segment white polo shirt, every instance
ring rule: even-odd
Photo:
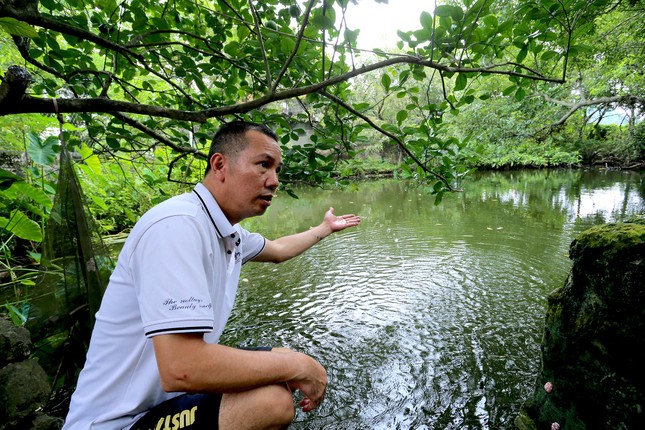
[[[77,388],[73,395],[64,430],[110,429],[122,429],[131,425],[137,416],[156,405],[182,393],[165,393],[161,386],[151,337],[162,334],[203,332],[206,342],[217,343],[234,305],[241,265],[259,254],[265,246],[265,239],[229,222],[213,197],[203,184],[198,184],[193,192],[174,197],[156,206],[142,216],[128,237],[120,254],[98,312],[84,368],[80,373]]]

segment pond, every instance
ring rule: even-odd
[[[312,355],[326,367],[330,382],[325,403],[311,414],[297,413],[294,429],[510,429],[520,407],[533,388],[540,361],[540,344],[548,294],[564,284],[571,265],[567,249],[577,234],[592,226],[642,215],[645,207],[645,174],[638,172],[561,170],[481,173],[464,185],[464,191],[447,197],[437,206],[432,196],[414,184],[395,180],[358,182],[343,190],[295,189],[300,199],[293,199],[282,193],[264,217],[247,220],[245,226],[272,238],[302,230],[319,223],[325,210],[333,206],[338,214],[355,213],[364,217],[360,227],[332,235],[300,257],[278,265],[251,263],[244,266],[236,306],[222,341],[231,345],[283,345]]]

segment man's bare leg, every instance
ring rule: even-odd
[[[238,393],[227,393],[222,396],[219,417],[219,430],[237,430],[284,429],[288,427],[294,419],[295,413],[292,394],[286,385],[272,385]]]

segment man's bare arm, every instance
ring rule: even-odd
[[[227,393],[244,391],[262,386],[285,383],[293,390],[299,389],[305,397],[301,403],[302,410],[307,412],[317,407],[324,398],[327,382],[326,370],[312,358],[304,354],[282,348],[271,351],[247,351],[204,342],[201,334],[170,334],[153,337],[153,342],[160,376],[163,389],[168,392],[216,392]]]
[[[353,214],[338,216],[334,216],[334,209],[330,208],[325,214],[322,222],[317,226],[303,232],[287,236],[274,240],[267,240],[264,250],[252,261],[278,263],[295,257],[301,254],[323,239],[331,234],[360,224],[360,217]]]

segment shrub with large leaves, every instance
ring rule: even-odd
[[[10,172],[0,169],[0,229],[4,230],[5,234],[15,235],[19,239],[38,242],[42,241],[42,220],[46,219],[52,206],[52,200],[53,189],[44,177],[44,168],[50,166],[55,162],[59,146],[59,139],[53,135],[43,139],[34,132],[29,132],[28,137],[28,146],[27,151],[34,166],[32,173],[41,180],[39,186],[29,182]]]

